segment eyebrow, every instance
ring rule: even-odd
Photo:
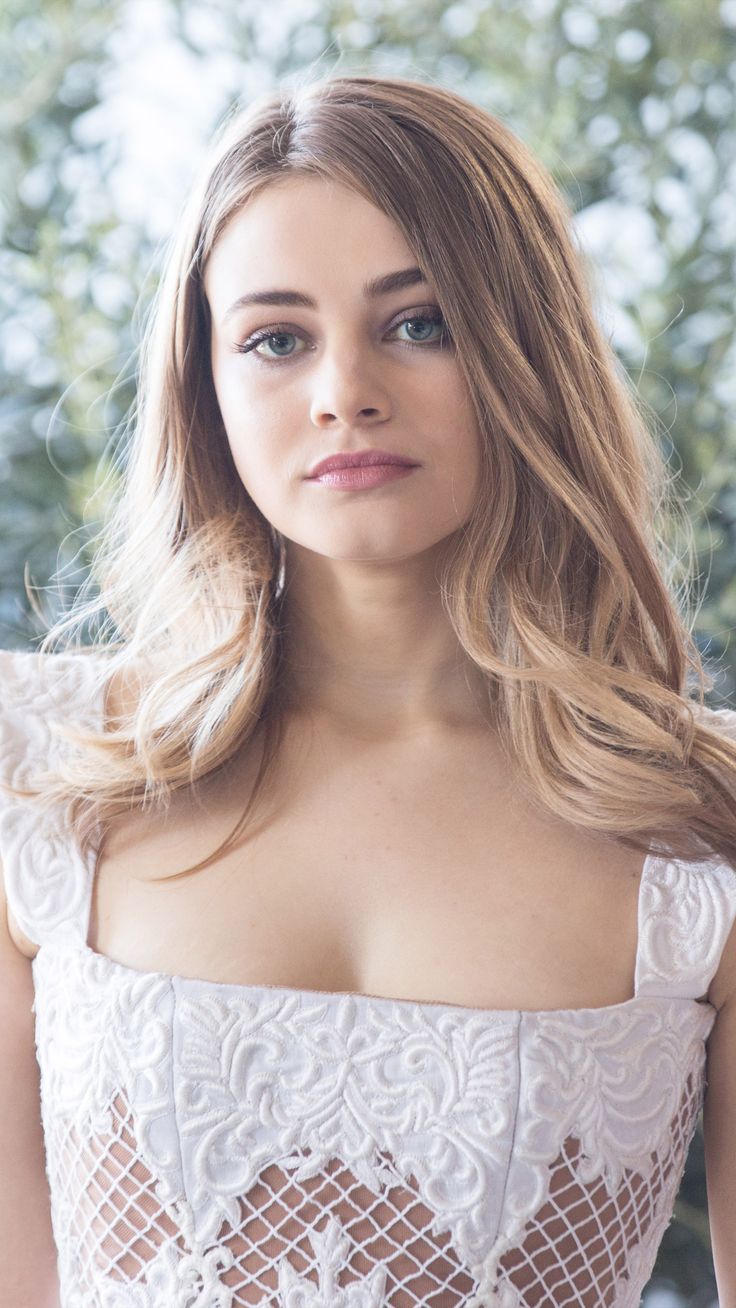
[[[318,307],[316,301],[311,297],[303,293],[290,290],[275,289],[246,293],[232,303],[223,317],[223,323],[239,310],[249,305],[288,305],[313,309]],[[419,284],[426,284],[425,275],[419,267],[413,267],[387,274],[371,280],[364,284],[362,291],[365,298],[372,299]]]

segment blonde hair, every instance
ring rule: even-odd
[[[100,685],[117,673],[137,685],[133,705],[110,731],[88,732],[66,724],[62,732],[74,745],[58,774],[44,776],[45,799],[66,802],[84,844],[96,824],[135,806],[166,805],[172,793],[223,766],[263,728],[265,748],[249,805],[223,845],[193,870],[206,866],[241,834],[278,757],[286,689],[282,656],[283,540],[251,500],[232,461],[212,382],[204,270],[226,222],[263,187],[294,173],[336,179],[367,197],[395,222],[436,286],[440,307],[472,398],[482,438],[481,488],[471,516],[444,564],[440,591],[459,643],[486,676],[493,721],[540,804],[560,818],[639,849],[693,860],[714,852],[736,865],[736,749],[709,722],[702,694],[711,684],[679,607],[688,589],[676,590],[677,557],[665,541],[673,523],[688,516],[674,498],[660,445],[647,428],[643,406],[595,320],[581,256],[574,246],[568,208],[543,167],[502,121],[449,90],[397,77],[333,76],[263,97],[226,123],[186,208],[163,275],[144,341],[138,412],[123,486],[101,537],[88,588],[42,641],[44,653],[64,645],[82,656],[102,649]],[[82,647],[81,627],[94,630],[92,644]]]

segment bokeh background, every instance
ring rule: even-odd
[[[709,703],[736,706],[736,651],[730,637],[736,620],[736,347],[734,332],[736,221],[736,0],[455,0],[256,0],[45,0],[5,0],[0,13],[0,303],[0,646],[29,646],[42,629],[25,594],[24,576],[33,581],[48,615],[56,614],[85,576],[90,547],[116,472],[124,421],[135,399],[136,346],[169,234],[214,128],[234,101],[329,70],[366,71],[437,80],[501,115],[543,160],[568,198],[605,332],[646,404],[687,507],[695,544],[696,640],[713,680]],[[717,1299],[709,1239],[701,1131],[697,1132],[677,1206],[644,1300],[648,1308],[715,1305]]]

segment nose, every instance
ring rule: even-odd
[[[310,414],[312,423],[319,428],[340,424],[350,427],[362,424],[375,425],[391,417],[391,404],[388,393],[375,368],[361,362],[357,350],[348,357],[325,356],[322,366],[313,375],[313,390]]]

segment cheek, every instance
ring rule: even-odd
[[[294,399],[288,397],[293,389],[287,376],[270,375],[269,364],[260,364],[249,357],[233,353],[224,358],[217,356],[213,363],[212,373],[216,392],[223,417],[228,424],[239,426],[247,416],[254,422],[276,425],[281,413],[294,407]]]
[[[218,387],[218,400],[228,446],[241,483],[255,504],[269,520],[273,521],[291,505],[290,470],[294,461],[295,435],[299,430],[282,396],[276,403],[272,392],[266,397],[257,395],[257,388],[248,388],[248,396],[244,397],[242,385],[225,384]]]
[[[227,432],[235,434],[253,411],[252,396],[245,397],[245,389],[236,369],[229,360],[226,364],[213,370],[214,384],[220,410]]]
[[[221,416],[234,461],[240,472],[246,472],[249,464],[254,472],[273,449],[273,435],[283,429],[283,406],[274,404],[272,395],[267,396],[256,386],[245,387],[236,370],[231,373],[226,367],[215,378],[215,389]]]

